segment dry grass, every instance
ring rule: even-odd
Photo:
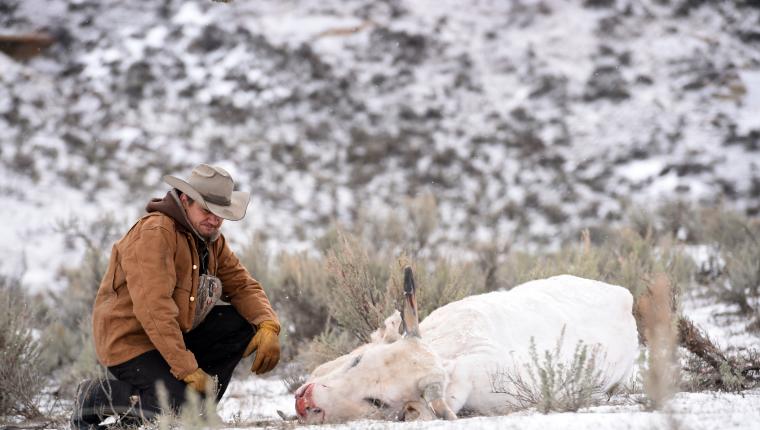
[[[283,358],[287,359],[295,357],[299,347],[305,340],[311,339],[324,330],[328,323],[329,318],[328,307],[328,287],[329,277],[322,260],[310,256],[306,253],[280,255],[275,266],[278,270],[276,281],[267,288],[268,293],[276,308],[280,319],[287,322],[287,329],[281,333]]]
[[[694,268],[694,264],[669,237],[656,237],[651,229],[642,235],[634,229],[624,228],[611,232],[600,243],[595,243],[588,230],[582,232],[579,243],[566,245],[556,252],[539,255],[514,252],[500,270],[512,272],[500,277],[511,280],[510,287],[534,279],[544,278],[561,274],[569,274],[602,281],[622,286],[630,290],[635,297],[644,292],[656,273],[666,273],[677,290],[690,282]]]
[[[439,222],[439,214],[436,200],[434,196],[431,192],[425,192],[413,198],[407,199],[406,204],[407,213],[410,221],[409,226],[410,230],[408,234],[412,237],[412,255],[417,255],[429,245],[438,226]]]
[[[347,331],[340,331],[336,329],[327,329],[302,347],[298,359],[302,366],[309,371],[314,369],[321,364],[334,359],[351,351],[359,345],[358,340]]]
[[[760,326],[760,220],[751,219],[735,212],[713,209],[701,209],[696,216],[700,222],[700,241],[711,248],[713,256],[712,263],[699,274],[698,280],[708,287],[715,297],[719,300],[736,306],[740,314],[752,319],[751,325]]]
[[[334,282],[328,293],[328,309],[338,326],[350,332],[361,342],[369,342],[371,333],[378,327],[393,308],[386,294],[388,280],[390,275],[389,268],[385,262],[369,256],[369,250],[357,238],[344,233],[339,239],[338,245],[327,255],[327,268]]]
[[[678,336],[673,303],[674,298],[671,286],[665,274],[659,274],[648,291],[640,296],[637,302],[636,309],[647,345],[648,352],[643,374],[643,381],[644,389],[648,399],[648,408],[662,410],[668,401],[676,392],[680,382],[680,376],[677,349],[678,345],[677,340]]]
[[[217,406],[215,399],[211,396],[205,400],[201,398],[199,394],[189,388],[186,391],[186,401],[183,405],[179,413],[173,413],[168,399],[168,394],[163,386],[159,384],[157,393],[160,407],[163,412],[155,419],[148,423],[145,427],[161,430],[172,430],[176,429],[189,430],[200,430],[221,428],[223,423],[216,412]]]
[[[44,350],[43,346],[33,333],[34,322],[32,315],[31,301],[25,296],[16,281],[0,276],[0,417],[20,416],[31,419],[43,417],[36,398],[47,381],[43,373],[41,356]]]
[[[92,339],[91,320],[92,304],[108,264],[112,244],[122,233],[123,225],[110,214],[105,214],[88,225],[83,225],[76,220],[59,221],[58,230],[72,246],[77,242],[84,244],[85,254],[79,265],[61,268],[60,274],[67,284],[64,292],[48,292],[47,302],[56,304],[50,307],[50,315],[46,318],[49,323],[42,334],[47,344],[45,360],[49,369],[64,368],[60,391],[63,396],[72,396],[79,380],[95,378],[103,371],[97,363]]]

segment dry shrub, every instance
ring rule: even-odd
[[[639,297],[636,306],[636,312],[639,316],[639,320],[648,349],[647,360],[643,371],[644,379],[644,389],[648,399],[648,406],[653,409],[661,410],[669,399],[675,394],[680,380],[677,350],[677,342],[678,336],[673,302],[674,298],[671,286],[666,275],[659,273],[647,291]]]
[[[266,243],[261,234],[257,233],[253,233],[248,241],[238,254],[238,257],[241,263],[248,271],[264,288],[271,301],[273,301],[273,297],[276,293],[277,277],[276,270],[273,266],[271,257],[267,247]]]
[[[606,262],[602,279],[628,288],[635,297],[645,292],[657,273],[662,273],[666,274],[674,292],[678,293],[690,282],[694,266],[692,260],[682,252],[680,248],[676,246],[669,235],[658,239],[652,233],[642,236],[629,229],[622,229],[616,241],[611,244],[612,252],[611,257]]]
[[[325,328],[328,320],[327,300],[327,291],[328,275],[322,258],[310,256],[307,252],[293,253],[282,253],[275,258],[270,256],[265,242],[260,234],[254,233],[249,241],[239,254],[240,261],[253,277],[260,282],[283,325],[280,336],[283,360],[287,361],[295,357],[301,344],[311,339]]]
[[[413,249],[413,255],[416,255],[430,244],[433,235],[439,224],[439,213],[436,200],[433,194],[429,191],[406,200],[406,207],[410,221],[410,234],[412,241]]]
[[[340,353],[348,352],[346,345],[355,346],[355,341],[368,342],[370,335],[394,309],[396,296],[388,291],[390,274],[397,271],[401,274],[395,255],[421,255],[430,244],[438,223],[438,210],[434,197],[428,192],[407,200],[402,210],[386,213],[377,213],[363,208],[358,211],[357,220],[349,229],[335,223],[316,243],[321,255],[283,253],[272,262],[262,242],[255,235],[252,241],[241,253],[240,260],[263,285],[283,324],[283,357],[291,357],[300,349],[299,358],[308,369],[317,361],[333,358]],[[448,302],[445,297],[460,298],[467,294],[459,290],[476,290],[467,277],[476,273],[469,265],[451,265],[442,261],[434,264],[436,275],[421,284],[430,285],[430,307]],[[353,340],[347,343],[342,332],[350,333]]]
[[[78,243],[84,245],[84,255],[80,265],[61,268],[61,275],[67,284],[63,291],[49,292],[48,301],[56,305],[50,307],[49,323],[42,335],[47,344],[45,361],[49,371],[62,370],[60,395],[71,396],[80,379],[95,378],[104,370],[98,366],[92,339],[91,320],[93,302],[103,276],[107,268],[110,248],[123,229],[121,224],[110,214],[105,214],[84,226],[77,220],[60,221],[57,228],[72,248]]]
[[[585,229],[582,233],[580,243],[572,246],[566,246],[556,253],[545,255],[534,261],[535,266],[524,272],[527,276],[519,281],[523,282],[534,279],[545,278],[562,274],[570,274],[581,277],[593,279],[600,279],[608,263],[606,259],[605,250],[592,245],[589,231]]]
[[[362,342],[369,342],[371,333],[380,325],[393,308],[386,294],[388,280],[390,275],[387,259],[370,258],[368,249],[358,239],[347,234],[341,234],[338,244],[327,256],[327,268],[335,283],[329,291],[328,309],[339,327],[350,332]]]
[[[701,234],[701,230],[698,211],[690,202],[679,200],[669,200],[660,205],[652,216],[653,220],[650,228],[657,229],[656,233],[661,236],[670,236],[686,242],[692,242],[699,241]]]
[[[297,359],[306,370],[311,371],[321,364],[332,360],[340,356],[347,354],[357,347],[359,343],[355,336],[346,331],[339,331],[335,329],[328,329],[318,335],[310,342],[303,347]]]
[[[724,257],[726,264],[725,268],[727,273],[728,286],[722,295],[723,299],[739,306],[739,311],[745,315],[754,315],[757,319],[758,313],[757,303],[760,296],[760,244],[756,243],[751,240],[747,240],[733,248],[726,250]]]
[[[435,237],[440,221],[440,215],[435,197],[431,192],[424,192],[412,197],[405,199],[403,206],[391,211],[378,211],[372,208],[360,207],[357,211],[356,219],[351,225],[333,224],[323,236],[316,241],[317,248],[327,254],[341,243],[340,235],[348,234],[366,244],[370,244],[373,252],[385,255],[398,255],[405,254],[417,257],[423,254],[429,256],[435,254]]]
[[[745,316],[754,316],[754,325],[760,324],[760,310],[757,305],[760,300],[760,221],[748,218],[735,212],[723,210],[719,209],[705,209],[700,212],[703,240],[712,250],[714,260],[700,275],[700,281],[708,286],[718,300],[737,306],[739,313]]]
[[[362,342],[369,342],[371,333],[395,310],[399,309],[403,293],[403,268],[407,265],[411,266],[415,275],[420,319],[424,319],[432,311],[452,301],[458,300],[466,296],[483,292],[484,281],[475,263],[463,262],[453,262],[447,259],[423,259],[413,260],[404,255],[394,258],[383,254],[373,253],[355,237],[343,234],[341,245],[332,250],[328,256],[328,269],[334,281],[329,297],[328,307],[338,326],[351,332]]]
[[[176,429],[187,430],[203,430],[219,428],[223,427],[223,422],[217,413],[217,403],[214,396],[209,396],[203,400],[198,393],[189,388],[186,391],[186,401],[183,405],[179,413],[172,412],[168,398],[168,394],[163,384],[159,384],[157,392],[159,403],[162,413],[151,423],[147,426],[164,430]]]
[[[539,268],[544,267],[551,263],[549,257],[533,253],[525,252],[517,250],[512,250],[495,269],[495,274],[491,275],[492,282],[489,286],[489,290],[500,288],[506,290],[525,282],[536,279],[536,276],[542,276],[538,272]]]
[[[726,210],[717,206],[716,208],[707,208],[701,209],[698,213],[699,226],[700,226],[698,242],[712,244],[720,249],[729,248],[729,249],[738,247],[748,239],[748,234],[752,236],[755,225],[748,218],[734,211]]]
[[[509,254],[509,250],[511,246],[510,242],[504,241],[494,236],[490,241],[483,243],[478,243],[474,244],[474,249],[477,256],[476,260],[482,277],[484,291],[493,291],[501,289],[506,289],[510,284],[508,280],[503,278],[504,274],[514,273],[510,270],[501,270],[508,260],[505,257]]]
[[[281,335],[283,346],[283,357],[291,358],[295,356],[299,344],[305,340],[312,339],[326,327],[328,320],[328,274],[324,267],[323,261],[312,257],[305,253],[283,254],[278,259],[279,278],[272,293],[271,298],[281,320],[285,322],[286,326]]]
[[[294,325],[308,327],[303,333],[304,338],[311,335],[314,329],[324,329],[322,335],[304,348],[301,359],[306,362],[306,368],[320,357],[325,359],[334,358],[339,350],[345,354],[348,343],[341,333],[347,332],[360,342],[368,342],[371,334],[396,307],[399,297],[400,275],[403,267],[401,260],[408,261],[407,255],[425,259],[421,267],[430,267],[433,272],[429,277],[426,271],[418,271],[421,298],[429,291],[425,315],[433,308],[476,291],[483,283],[470,265],[451,264],[442,260],[431,263],[433,238],[439,222],[439,213],[434,196],[430,193],[422,193],[415,197],[407,199],[401,210],[378,214],[365,208],[358,211],[357,221],[348,228],[334,224],[316,244],[324,255],[323,259],[310,260],[313,267],[309,270],[316,274],[321,263],[326,267],[328,276],[312,276],[311,285],[306,285],[295,277],[285,275],[278,289],[291,299],[301,294],[294,307],[303,310],[305,303],[318,308],[301,313],[303,322]],[[282,272],[294,271],[286,269],[292,257],[282,256]],[[280,298],[275,301],[283,310],[287,307]],[[335,347],[331,342],[339,342]]]
[[[61,379],[62,391],[68,394],[70,391],[68,387],[75,387],[79,381],[87,379],[93,379],[102,378],[106,373],[106,369],[99,364],[96,354],[92,332],[92,320],[89,318],[82,318],[78,331],[81,348],[75,353],[73,361],[70,366]]]
[[[590,347],[581,341],[576,344],[571,360],[565,359],[562,352],[565,331],[563,327],[554,350],[536,351],[535,339],[531,338],[529,348],[530,362],[517,364],[512,369],[500,369],[489,376],[492,392],[506,394],[507,400],[506,409],[512,411],[534,407],[542,413],[576,411],[582,408],[600,404],[608,397],[604,388],[608,385],[602,369],[598,368],[599,359],[602,359],[598,345]]]
[[[371,245],[374,252],[387,253],[402,252],[409,242],[408,233],[408,224],[399,213],[394,211],[386,213],[378,212],[364,208],[359,208],[356,222],[349,229],[345,226],[337,226],[333,232],[332,241],[333,246],[325,248],[326,254],[340,244],[340,236],[347,233]]]
[[[663,272],[667,274],[677,291],[689,283],[694,269],[693,262],[667,237],[655,239],[651,229],[643,236],[633,229],[624,228],[612,232],[598,244],[594,243],[588,230],[582,231],[580,243],[562,247],[559,251],[538,256],[521,253],[512,253],[507,264],[503,265],[503,270],[512,270],[511,274],[502,276],[511,280],[511,286],[534,279],[545,278],[562,274],[569,274],[581,277],[598,280],[625,287],[635,296],[646,290],[655,273]]]
[[[41,356],[43,347],[34,332],[33,310],[30,305],[30,301],[23,293],[16,281],[0,276],[0,415],[5,417],[20,416],[27,418],[38,418],[42,416],[37,403],[36,398],[46,382]]]
[[[287,391],[294,394],[296,390],[306,382],[308,373],[312,368],[307,368],[299,361],[293,361],[285,364],[279,368],[280,378]]]
[[[449,260],[419,257],[415,261],[405,254],[395,258],[390,250],[377,250],[362,237],[337,229],[326,256],[326,263],[329,278],[320,278],[309,294],[318,295],[325,298],[325,305],[330,316],[327,321],[310,318],[312,324],[317,320],[326,330],[303,349],[299,357],[305,367],[309,368],[348,352],[360,343],[370,342],[370,336],[394,310],[399,308],[403,292],[403,267],[410,264],[414,269],[421,319],[435,309],[448,303],[483,290],[484,281],[475,263],[456,263]],[[318,260],[311,260],[315,264],[319,264]],[[351,337],[345,338],[347,332]]]
[[[738,392],[748,389],[757,388],[760,383],[760,352],[754,348],[725,355],[726,360],[720,363],[717,368],[702,357],[695,354],[685,355],[683,379],[681,386],[683,390],[691,392],[710,391],[717,391]],[[714,344],[705,334],[701,333],[709,343]],[[740,373],[736,373],[736,369],[741,369]]]

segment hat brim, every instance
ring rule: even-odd
[[[166,175],[163,179],[167,184],[177,189],[199,203],[205,208],[214,214],[224,219],[234,221],[240,220],[245,216],[250,198],[250,193],[241,191],[233,191],[231,197],[231,204],[227,206],[220,205],[207,202],[200,193],[193,188],[190,184],[183,180],[174,176]]]

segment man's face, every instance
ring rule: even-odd
[[[201,206],[198,202],[194,201],[190,204],[187,197],[184,193],[181,197],[182,204],[186,212],[188,220],[198,233],[206,239],[210,239],[220,228],[224,218],[219,217]]]

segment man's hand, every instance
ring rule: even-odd
[[[266,373],[273,369],[278,363],[280,355],[280,347],[278,338],[280,327],[278,323],[274,321],[264,321],[259,324],[256,333],[244,352],[243,357],[248,357],[252,352],[256,351],[256,356],[251,367],[251,371],[257,374]]]
[[[197,392],[202,394],[206,394],[210,383],[213,384],[215,383],[214,378],[209,375],[204,371],[200,367],[193,372],[185,377],[183,380],[186,384]]]

